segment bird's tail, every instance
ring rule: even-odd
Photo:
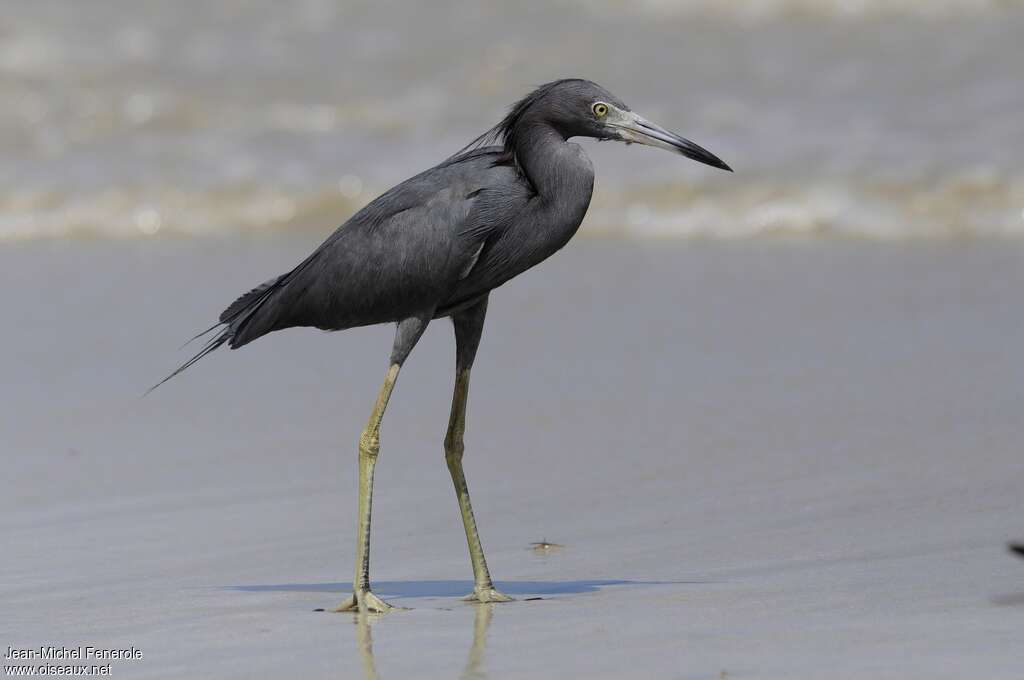
[[[190,367],[208,354],[212,352],[228,341],[234,335],[230,326],[223,329],[211,339],[206,344],[199,352],[160,381],[152,386],[142,396],[146,396],[157,388],[178,375]],[[189,342],[198,338],[214,330],[222,324],[218,324],[192,338]]]
[[[246,328],[253,316],[270,297],[284,282],[288,275],[282,275],[265,282],[239,297],[220,314],[218,323],[191,338],[187,344],[220,328],[219,332],[210,339],[199,352],[167,376],[147,390],[143,396],[147,395],[158,387],[180,374],[204,357],[226,343],[233,349],[246,343],[266,332],[246,333],[244,338],[239,337]]]

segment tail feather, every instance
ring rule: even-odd
[[[190,344],[196,340],[210,333],[219,327],[223,325],[223,322],[219,322],[201,332],[193,336],[189,339],[182,345],[178,348],[179,350],[183,349]]]
[[[215,336],[194,356],[161,381],[149,388],[143,396],[147,395],[161,385],[175,377],[207,355],[226,343],[233,349],[237,348],[274,329],[267,319],[257,319],[255,328],[250,324],[256,315],[268,301],[297,275],[318,259],[326,245],[330,244],[339,232],[335,232],[324,244],[288,273],[278,276],[266,281],[239,297],[220,314],[219,322],[190,339],[186,345],[224,325],[224,328]]]
[[[204,357],[218,348],[230,339],[233,333],[231,328],[229,327],[222,330],[220,334],[210,340],[198,353],[167,376],[147,390],[143,395],[143,397],[147,395],[171,379],[175,377],[190,367]]]
[[[208,354],[227,343],[233,348],[237,346],[233,341],[259,309],[284,282],[288,275],[286,274],[267,281],[241,296],[223,311],[219,317],[219,322],[191,338],[183,347],[223,326],[219,333],[208,341],[200,351],[166,377],[148,389],[143,396],[147,395],[158,387],[183,372]]]

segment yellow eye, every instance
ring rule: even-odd
[[[600,118],[605,116],[608,111],[608,107],[605,103],[597,102],[592,106],[592,110],[595,115]]]

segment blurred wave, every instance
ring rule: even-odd
[[[763,236],[834,236],[890,240],[899,238],[1024,237],[1024,176],[1005,178],[989,171],[980,170],[918,184],[889,183],[855,184],[848,182],[789,183],[743,182],[737,186],[686,184],[641,185],[597,192],[584,226],[583,234],[732,239]],[[195,236],[306,228],[327,232],[364,204],[375,192],[365,192],[357,176],[344,176],[334,184],[308,190],[285,191],[266,186],[244,185],[194,192],[172,189],[123,187],[89,195],[64,195],[42,192],[0,195],[0,241],[42,238],[85,237],[127,238],[158,235]]]
[[[584,142],[598,169],[598,188],[584,233],[723,238],[787,234],[895,239],[961,236],[1020,236],[1024,230],[1024,179],[1018,159],[1024,138],[1024,88],[1020,88],[1020,65],[1024,63],[1024,3],[1011,0],[671,0],[480,3],[458,0],[399,4],[322,0],[221,2],[197,12],[186,4],[146,0],[36,0],[31,3],[0,1],[0,241],[44,238],[181,236],[298,228],[327,231],[383,189],[444,158],[492,124],[512,100],[539,83],[562,76],[588,76],[612,89],[643,114],[707,147],[736,167],[735,175],[714,172],[663,152]]]
[[[935,17],[948,17],[972,13],[997,12],[1020,5],[1019,0],[727,0],[604,0],[596,5],[613,8],[630,8],[648,13],[700,15],[745,20],[754,19],[789,19],[798,16],[855,19],[898,16]]]
[[[592,233],[624,233],[636,236],[726,238],[769,236],[833,236],[887,240],[933,238],[988,237],[1024,237],[1024,176],[1004,178],[982,169],[918,184],[830,182],[779,184],[748,182],[735,189],[719,185],[713,188],[666,186],[641,188],[608,197],[600,196],[588,224]]]

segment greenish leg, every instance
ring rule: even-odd
[[[494,588],[487,566],[471,504],[467,483],[463,472],[462,459],[464,451],[465,413],[470,374],[470,368],[459,368],[457,373],[449,424],[444,444],[446,462],[452,478],[463,521],[474,574],[474,592],[463,599],[470,601],[487,602],[505,602],[513,599],[503,594]]]
[[[395,608],[379,598],[370,591],[369,572],[369,550],[373,484],[374,470],[379,452],[379,433],[381,421],[400,369],[399,363],[393,363],[390,367],[367,425],[360,438],[359,453],[358,523],[355,576],[353,583],[353,594],[333,611],[339,612],[351,611],[384,613]]]

